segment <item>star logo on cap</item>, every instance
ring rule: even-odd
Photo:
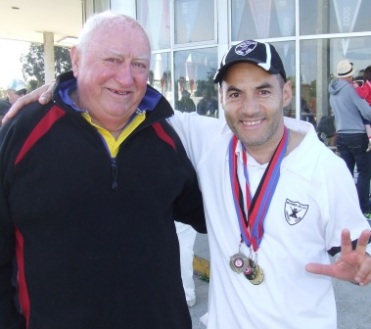
[[[257,42],[248,40],[241,43],[236,46],[235,51],[236,54],[241,56],[245,56],[254,50],[257,46]]]

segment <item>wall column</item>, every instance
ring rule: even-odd
[[[55,80],[55,71],[54,40],[54,34],[50,32],[45,32],[43,33],[44,45],[44,56],[45,78],[45,83],[49,83],[50,81]]]

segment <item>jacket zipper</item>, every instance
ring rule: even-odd
[[[117,168],[116,158],[112,158],[111,156],[111,169],[113,181],[112,182],[111,188],[116,191],[118,190],[118,166]]]

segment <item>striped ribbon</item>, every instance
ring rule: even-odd
[[[261,242],[264,232],[264,221],[272,198],[280,176],[280,168],[282,160],[286,153],[289,137],[289,130],[285,127],[283,135],[266,169],[253,198],[251,196],[249,180],[247,169],[247,159],[245,147],[243,146],[244,150],[242,158],[244,167],[243,170],[245,178],[245,189],[247,214],[245,214],[243,203],[243,196],[238,177],[237,170],[237,160],[236,149],[238,141],[237,137],[233,136],[229,145],[229,169],[232,192],[236,211],[239,223],[241,233],[241,237],[248,247],[252,246],[253,250],[257,251]]]

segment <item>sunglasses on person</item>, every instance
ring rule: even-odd
[[[16,95],[21,96],[22,96],[27,94],[27,90],[26,89],[22,89],[20,90],[15,92]]]

